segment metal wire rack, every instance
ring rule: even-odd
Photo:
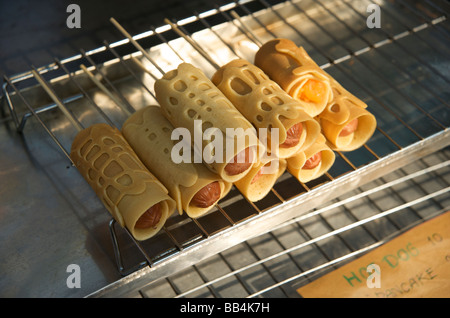
[[[366,253],[416,225],[442,213],[448,211],[450,200],[448,196],[449,185],[448,152],[443,152],[436,155],[431,155],[369,184],[308,213],[288,221],[269,232],[240,244],[196,264],[178,273],[151,283],[129,295],[140,297],[265,297],[301,297],[295,290],[328,272]],[[390,203],[379,199],[383,197],[390,197]]]
[[[442,162],[436,165],[418,165],[419,172],[406,174],[388,183],[366,191],[359,188],[373,180],[447,147],[450,142],[449,129],[448,53],[449,49],[448,4],[442,1],[429,1],[419,5],[411,1],[386,2],[376,1],[380,6],[383,26],[379,29],[369,29],[366,24],[368,1],[258,1],[237,1],[179,21],[166,20],[166,24],[132,37],[116,20],[111,21],[125,38],[113,43],[104,42],[103,46],[51,64],[14,77],[4,77],[3,94],[18,131],[26,135],[41,127],[56,149],[51,148],[51,154],[62,153],[64,160],[70,160],[67,149],[78,130],[100,121],[119,127],[130,114],[142,107],[156,103],[152,86],[156,79],[182,62],[191,62],[210,76],[221,65],[236,57],[252,60],[259,45],[275,37],[286,37],[302,45],[319,65],[366,102],[378,121],[378,127],[372,139],[360,149],[349,153],[337,153],[336,163],[324,177],[307,184],[300,183],[288,173],[283,174],[265,200],[255,203],[249,202],[235,189],[208,214],[198,219],[191,219],[183,215],[170,218],[162,232],[150,240],[138,242],[111,220],[109,224],[118,269],[125,277],[91,296],[122,295],[135,291],[142,296],[150,296],[167,284],[173,288],[168,296],[225,296],[230,280],[237,280],[249,296],[293,296],[293,291],[283,287],[286,283],[310,278],[315,274],[382,244],[390,236],[376,234],[377,230],[367,230],[370,222],[387,222],[399,232],[415,222],[399,225],[389,215],[432,200],[441,208],[430,214],[442,212],[449,207],[448,200],[440,200],[448,191],[448,153],[442,152],[438,157]],[[397,191],[389,192],[395,187],[419,182],[416,178],[429,178],[440,175],[436,182],[445,185],[432,194],[425,191],[420,199],[407,200]],[[311,249],[313,245],[325,258],[325,262],[316,262],[315,266],[299,265],[292,261],[298,250]],[[252,245],[266,240],[274,241],[285,250],[269,256],[260,256]],[[256,292],[243,277],[247,275],[256,281],[262,267],[275,283]],[[386,192],[405,201],[397,207],[384,209],[373,196]],[[219,278],[211,278],[200,269],[218,261],[226,265],[228,272]],[[349,206],[363,201],[376,207],[369,218],[361,218]],[[256,261],[240,266],[229,262],[236,250],[244,250]],[[284,272],[283,266],[293,263],[299,273],[288,278],[278,278],[268,267],[281,265],[275,271]],[[174,280],[193,276],[200,277],[200,283],[192,289],[180,289]],[[280,243],[279,233],[299,235],[304,241],[288,247]],[[356,245],[345,239],[346,233],[361,232],[371,240]],[[331,224],[334,214],[344,214],[348,225],[336,230]],[[324,235],[311,235],[307,229],[308,223],[325,225]],[[322,240],[334,248],[345,246],[340,252],[328,254],[321,245]],[[422,221],[429,216],[414,212],[417,221]],[[76,187],[83,183],[82,179],[69,181]],[[38,122],[26,124],[32,116]],[[168,276],[185,269],[180,275]],[[158,277],[169,277],[161,283]]]

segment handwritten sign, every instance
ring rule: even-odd
[[[417,226],[356,260],[337,269],[296,290],[300,295],[306,298],[312,297],[319,298],[325,297],[330,298],[392,298],[399,297],[405,298],[409,297],[446,298],[450,297],[450,211]]]

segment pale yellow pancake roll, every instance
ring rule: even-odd
[[[377,124],[375,116],[364,107],[366,104],[342,87],[340,84],[331,80],[333,92],[333,100],[329,103],[324,111],[317,117],[321,125],[323,133],[329,142],[332,149],[338,151],[351,151],[359,148],[365,144],[372,136],[375,131]]]
[[[149,172],[123,137],[119,130],[106,124],[95,124],[78,133],[73,142],[70,156],[78,170],[92,188],[114,218],[122,227],[126,227],[136,240],[144,240],[153,236],[163,227],[168,217],[175,211],[175,201],[168,195],[168,191],[154,175]]]
[[[312,117],[319,115],[325,108],[332,98],[332,92],[329,78],[324,74],[319,66],[313,61],[302,47],[298,47],[295,43],[287,39],[274,39],[263,44],[255,55],[255,65],[262,69],[271,79],[280,85],[283,90],[287,92],[290,96],[299,101],[303,106],[305,111]]]
[[[326,173],[332,166],[335,160],[335,154],[328,146],[324,136],[320,135],[316,142],[304,151],[300,152],[294,156],[287,159],[287,170],[301,182],[306,183],[318,178]]]
[[[268,156],[261,159],[257,164],[253,166],[249,173],[245,177],[234,183],[234,184],[243,195],[251,202],[256,202],[264,198],[270,191],[279,177],[283,174],[286,169],[286,160]]]
[[[255,62],[288,93],[298,99],[305,98],[311,100],[327,100],[326,107],[316,109],[321,112],[313,116],[319,121],[323,133],[329,142],[332,149],[338,151],[352,151],[362,146],[372,137],[377,125],[375,116],[367,110],[367,104],[347,90],[330,75],[319,67],[302,46],[298,47],[292,40],[282,39],[275,39],[264,44],[257,53],[255,57]],[[304,80],[305,73],[312,75],[304,70],[314,71],[315,79],[308,82]],[[297,77],[300,82],[296,82]],[[328,78],[328,83],[324,80]]]
[[[153,105],[144,108],[131,115],[122,126],[122,133],[146,167],[158,178],[168,190],[170,196],[176,201],[179,214],[186,212],[189,217],[196,218],[203,215],[212,209],[216,203],[228,193],[232,184],[224,181],[216,174],[210,171],[203,163],[185,162],[175,163],[172,159],[172,149],[176,141],[170,139],[174,128],[171,124],[162,114],[159,106]]]
[[[256,149],[265,149],[259,140],[255,129],[201,70],[188,63],[181,63],[177,68],[168,72],[160,79],[155,82],[155,93],[163,114],[175,128],[186,128],[190,135],[194,150],[203,160],[209,168],[227,182],[234,182],[245,176],[261,154]],[[197,137],[202,134],[201,140],[196,143]]]
[[[320,126],[313,118],[304,111],[302,105],[283,91],[279,85],[273,81],[260,69],[248,61],[241,59],[236,59],[221,67],[212,77],[212,81],[247,119],[258,129],[267,129],[268,147],[272,148],[274,141],[270,137],[274,128],[278,130],[278,140],[274,140],[278,147],[278,158],[288,158],[297,152],[310,146],[315,140],[320,132]]]

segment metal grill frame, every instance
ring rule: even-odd
[[[135,288],[139,285],[144,285],[158,277],[169,275],[238,243],[270,231],[276,226],[305,213],[377,178],[420,158],[444,148],[450,144],[450,130],[403,92],[375,67],[359,58],[374,49],[389,62],[389,57],[379,50],[382,46],[393,44],[439,76],[446,83],[450,82],[447,75],[443,74],[428,62],[403,46],[400,40],[409,36],[416,36],[428,45],[427,39],[420,36],[420,32],[428,28],[437,28],[439,32],[448,37],[447,29],[438,27],[446,20],[446,12],[439,8],[443,14],[433,20],[402,0],[400,5],[426,21],[411,28],[404,24],[405,31],[394,35],[385,32],[385,39],[372,44],[359,34],[347,23],[335,14],[328,6],[318,0],[313,3],[329,15],[367,46],[355,51],[326,30],[294,1],[271,4],[264,0],[252,1],[238,1],[229,5],[180,21],[167,21],[167,25],[111,44],[105,42],[103,47],[87,52],[82,50],[79,55],[39,68],[32,67],[32,72],[4,78],[3,93],[18,132],[23,132],[28,118],[34,117],[70,161],[70,158],[61,141],[46,124],[40,115],[59,107],[63,111],[71,102],[86,98],[108,124],[115,124],[90,97],[88,90],[78,83],[77,79],[82,75],[82,71],[72,72],[65,66],[82,60],[89,62],[88,70],[95,71],[110,89],[111,97],[127,115],[134,109],[112,80],[104,73],[106,62],[99,63],[93,60],[99,54],[109,52],[134,80],[141,81],[136,73],[116,50],[130,43],[138,50],[130,53],[130,61],[135,57],[145,58],[161,73],[146,72],[155,79],[164,72],[145,50],[139,50],[137,41],[154,36],[159,38],[162,46],[166,46],[183,59],[171,46],[171,41],[164,38],[168,31],[186,35],[184,39],[204,59],[204,63],[216,68],[216,61],[194,39],[196,33],[190,34],[186,29],[193,23],[201,23],[232,51],[232,46],[205,20],[209,16],[220,16],[225,20],[222,25],[233,25],[251,42],[256,45],[262,42],[248,25],[259,26],[268,34],[276,36],[260,19],[259,12],[253,12],[246,7],[258,2],[266,15],[272,15],[277,18],[325,58],[327,62],[321,65],[322,69],[334,68],[344,75],[346,79],[358,87],[416,137],[418,141],[406,146],[400,145],[378,126],[377,132],[399,149],[382,158],[366,144],[363,148],[374,157],[360,168],[342,152],[337,154],[350,168],[336,178],[327,173],[326,178],[317,183],[301,184],[302,191],[297,195],[287,199],[274,188],[271,194],[280,203],[260,209],[257,204],[246,202],[254,209],[255,213],[236,221],[218,203],[217,210],[229,223],[227,227],[210,234],[198,220],[182,219],[171,227],[190,222],[195,225],[199,234],[189,240],[180,243],[166,227],[165,232],[173,242],[173,248],[155,257],[150,256],[143,245],[137,241],[125,230],[144,257],[144,261],[128,269],[124,267],[115,221],[110,221],[110,230],[119,271],[126,277],[94,295],[101,296],[119,289],[124,292],[129,288]],[[360,84],[340,64],[356,58],[375,75],[390,85],[394,91],[440,128],[437,133],[424,137],[368,89]],[[280,14],[285,6],[295,9],[297,14],[301,14],[348,53],[335,59],[312,41]],[[56,102],[37,107],[28,102],[23,90],[15,86],[34,78],[38,80]],[[51,86],[63,80],[74,82],[80,92],[61,100]],[[430,92],[442,105],[449,107],[448,102],[444,100],[431,88],[420,81],[415,81],[420,87]],[[20,119],[14,100],[20,99],[27,110]],[[345,5],[356,14],[364,18],[348,0],[337,0],[340,4]],[[409,71],[392,62],[393,66],[410,78],[415,78]],[[67,110],[67,118],[75,126],[82,124]],[[152,91],[141,82],[143,88],[154,97]],[[51,74],[55,71],[63,71],[63,75],[55,76]],[[242,19],[237,15],[237,11],[243,13]],[[44,79],[45,74],[49,77],[48,81]],[[216,28],[220,29],[221,23]]]
[[[335,200],[330,204],[288,221],[260,236],[242,243],[238,246],[202,261],[179,273],[153,282],[131,294],[140,297],[173,297],[177,298],[194,297],[243,297],[251,298],[280,297],[296,298],[301,296],[296,289],[380,246],[412,228],[447,211],[450,203],[444,196],[450,186],[449,171],[449,155],[441,152],[442,162],[431,164],[424,160],[419,160],[420,164],[413,163],[405,169],[393,173],[392,180],[388,181],[383,177],[380,185],[378,181],[370,183],[354,195]],[[360,213],[352,211],[350,205],[369,205],[374,196],[394,196],[400,202],[387,210],[372,202],[371,215],[362,219]],[[433,179],[444,186],[436,191],[429,191],[416,183],[422,179]],[[313,266],[303,268],[309,262],[298,256],[306,254],[308,249],[324,259]],[[401,193],[404,188],[410,186],[418,186],[420,194],[413,200],[406,201]],[[350,220],[349,224],[338,227],[329,220],[335,214],[345,214]],[[307,229],[308,222],[316,216],[316,221],[309,223],[314,225],[318,223],[328,227],[324,234],[315,234],[313,230]],[[236,258],[250,253],[256,259],[236,267]],[[360,242],[351,242],[352,237],[361,237],[361,233],[357,235],[351,231],[360,231],[370,239],[368,243],[366,238]],[[434,207],[426,211],[414,208],[428,203]],[[216,275],[210,273],[212,267],[217,267],[220,262],[223,266]],[[296,234],[296,238],[291,240],[283,239],[282,233],[288,235]],[[373,229],[384,227],[387,235],[381,235]],[[251,285],[253,275],[253,282],[262,277],[260,286]],[[407,225],[397,225],[402,218],[408,219]],[[338,253],[330,253],[330,248],[340,246]],[[287,275],[279,274],[288,269]],[[426,159],[435,158],[433,154]],[[163,295],[156,292],[163,290]]]

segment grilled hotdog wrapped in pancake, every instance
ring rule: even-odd
[[[335,159],[335,153],[328,147],[325,136],[321,135],[317,138],[316,142],[304,151],[300,152],[294,156],[287,159],[287,170],[301,182],[305,183],[318,178],[328,171],[334,163]]]
[[[310,58],[304,49],[296,46],[294,42],[286,39],[275,39],[265,43],[257,52],[255,56],[255,65],[262,69],[271,79],[280,85],[283,90],[287,92],[290,96],[299,101],[303,106],[305,111],[312,117],[319,115],[325,108],[332,98],[332,92],[329,79],[322,71],[318,65]]]
[[[171,157],[172,148],[174,143],[171,139],[171,135],[174,128],[170,123],[162,114],[159,106],[148,106],[138,111],[129,117],[122,127],[122,133],[146,167],[158,178],[169,191],[169,195],[176,201],[178,210],[180,214],[185,211],[187,215],[193,218],[199,217],[209,211],[221,198],[227,194],[231,187],[231,184],[222,180],[218,175],[210,171],[203,163],[185,162],[175,163]]]
[[[73,142],[70,157],[81,174],[89,184],[115,219],[122,227],[126,227],[136,240],[145,240],[156,234],[162,227],[167,219],[175,211],[175,201],[169,197],[167,189],[148,170],[143,164],[118,130],[106,124],[96,124],[79,132]]]
[[[329,103],[324,111],[317,117],[322,127],[322,132],[330,143],[330,147],[334,150],[341,151],[352,151],[362,146],[370,139],[374,132],[377,124],[375,116],[366,109],[367,105],[350,93],[334,80],[331,81],[333,93],[333,100]]]
[[[243,178],[234,183],[234,184],[238,189],[249,201],[254,202],[261,200],[268,194],[278,178],[283,174],[286,169],[286,160],[267,156],[262,158],[258,163],[254,165],[248,174]]]
[[[212,81],[247,119],[258,129],[264,128],[269,130],[268,134],[268,142],[271,146],[275,142],[270,139],[271,132],[274,128],[278,129],[278,133],[279,139],[275,141],[279,146],[277,155],[281,158],[286,158],[301,150],[306,148],[314,142],[320,132],[320,126],[314,119],[305,112],[300,104],[280,88],[280,86],[268,78],[264,72],[254,65],[242,59],[238,59],[230,62],[219,69],[212,78]]]
[[[330,75],[319,67],[303,48],[296,46],[294,42],[286,39],[275,39],[262,46],[255,56],[255,62],[291,95],[297,98],[315,99],[316,96],[323,96],[323,100],[327,99],[327,104],[317,116],[322,128],[322,132],[330,143],[331,149],[341,151],[350,151],[361,147],[374,133],[376,126],[376,118],[366,109],[368,105],[349,92]],[[304,81],[303,89],[300,93],[295,90],[299,87],[295,78],[304,79],[304,69],[313,70],[317,78],[312,82]],[[319,85],[317,81],[319,77],[328,79],[328,84]],[[328,87],[332,90],[328,93]],[[327,89],[322,90],[326,85]]]
[[[235,182],[244,176],[261,155],[256,149],[264,149],[257,136],[256,131],[251,124],[214,85],[201,70],[188,63],[181,63],[178,68],[167,73],[160,79],[155,82],[155,89],[156,97],[161,106],[161,110],[163,114],[175,128],[183,127],[189,130],[191,136],[201,133],[208,135],[208,131],[213,133],[215,141],[218,137],[222,142],[213,142],[212,138],[202,138],[201,149],[195,149],[204,155],[214,153],[213,160],[206,160],[205,165],[227,182]],[[235,131],[236,135],[230,137],[229,131]],[[201,121],[201,126],[196,126],[196,121]]]

